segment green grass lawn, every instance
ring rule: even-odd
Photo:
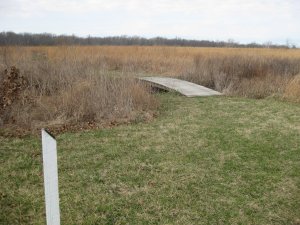
[[[300,105],[277,101],[273,99],[257,100],[238,98],[221,97],[187,98],[169,93],[157,95],[162,104],[159,117],[149,123],[138,123],[100,130],[77,133],[68,133],[58,136],[58,156],[61,217],[62,224],[299,224],[300,218]],[[31,137],[23,139],[12,139],[0,138],[1,145],[0,156],[0,224],[45,224],[41,147],[39,138]]]

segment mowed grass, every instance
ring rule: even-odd
[[[300,105],[268,99],[260,100],[222,97],[188,98],[169,93],[158,95],[162,103],[159,116],[146,124],[139,122],[103,130],[63,134],[58,136],[58,153],[60,200],[62,224],[299,224],[300,218]],[[9,139],[1,138],[0,197],[0,224],[45,224],[41,148],[41,144],[38,138],[30,137],[23,139]]]

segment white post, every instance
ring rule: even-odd
[[[60,225],[60,216],[59,203],[58,180],[57,157],[57,146],[55,138],[50,134],[46,130],[42,129],[42,143],[43,161],[44,181],[45,197],[46,211],[46,215],[47,225]]]

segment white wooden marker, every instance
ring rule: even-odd
[[[60,225],[60,216],[59,203],[58,180],[57,157],[57,146],[55,138],[50,134],[46,130],[42,129],[42,144],[43,160],[44,182],[45,195],[46,211],[46,215],[47,225]]]

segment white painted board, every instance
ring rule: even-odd
[[[45,197],[46,211],[46,217],[47,225],[60,225],[60,216],[59,203],[58,180],[57,157],[57,146],[56,141],[53,136],[43,129],[42,130],[42,144],[43,160],[44,182]]]

